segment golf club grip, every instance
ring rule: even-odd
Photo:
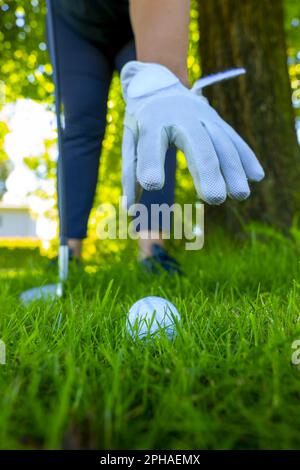
[[[66,172],[64,167],[63,148],[62,140],[63,138],[63,130],[61,118],[62,106],[62,101],[60,85],[60,73],[58,61],[58,50],[56,38],[55,15],[53,0],[46,0],[47,12],[47,18],[48,38],[49,48],[52,53],[53,77],[55,88],[55,103],[58,137],[58,150],[57,173],[58,204],[59,208],[59,221],[60,241],[60,245],[67,245],[67,216],[66,193]]]

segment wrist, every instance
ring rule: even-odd
[[[185,87],[190,88],[191,86],[189,81],[188,74],[187,66],[180,64],[174,63],[173,61],[163,60],[156,57],[152,57],[151,60],[149,57],[147,60],[139,58],[138,60],[143,63],[155,63],[161,65],[165,67],[173,73],[180,81]]]
[[[174,64],[175,63],[160,62],[160,64],[165,66],[166,67],[179,79],[182,84],[188,88],[190,88],[190,84],[189,81],[187,68],[186,66]]]
[[[184,71],[174,72],[177,77],[178,77],[181,82],[186,88],[190,88],[191,87],[188,76],[187,70]]]

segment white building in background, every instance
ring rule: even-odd
[[[20,239],[24,238],[27,239],[38,239],[37,228],[37,221],[34,219],[29,207],[25,205],[17,205],[4,203],[0,203],[0,240],[3,239],[13,238]]]

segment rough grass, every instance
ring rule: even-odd
[[[201,252],[180,252],[179,256],[187,275],[181,279],[146,275],[137,269],[131,244],[120,255],[100,254],[83,272],[73,267],[65,299],[52,304],[39,302],[26,308],[18,302],[18,295],[23,289],[55,280],[55,271],[49,269],[47,260],[41,260],[35,251],[1,249],[0,318],[0,336],[7,346],[7,364],[0,367],[0,448],[4,448],[193,449],[275,449],[300,448],[300,370],[291,364],[292,342],[300,337],[300,295],[299,272],[300,247],[297,237],[286,239],[272,230],[254,230],[241,242],[231,240],[222,233],[212,235]],[[165,339],[147,344],[134,344],[125,333],[124,322],[129,305],[145,295],[158,295],[170,299],[180,311],[182,320],[178,338],[172,344]]]

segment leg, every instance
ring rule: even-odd
[[[63,147],[66,177],[67,221],[67,234],[69,241],[69,245],[74,251],[75,255],[80,256],[81,242],[86,235],[87,224],[94,197],[98,174],[99,158],[102,140],[104,135],[106,122],[106,106],[108,93],[112,72],[112,66],[99,49],[70,28],[66,22],[57,14],[55,19],[58,49],[58,61],[62,99],[64,106],[65,125],[63,137]],[[76,49],[76,56],[73,54]]]
[[[147,226],[145,227],[140,227],[141,238],[139,242],[140,246],[140,255],[142,258],[151,256],[153,244],[163,245],[162,234],[164,227],[168,227],[170,220],[160,220],[158,225],[154,225],[153,221],[151,221],[151,204],[166,204],[171,207],[174,204],[176,168],[176,149],[169,149],[167,153],[165,166],[166,182],[164,187],[162,190],[149,192],[144,190],[140,202],[146,206],[149,214]],[[136,59],[134,40],[124,46],[117,55],[115,59],[116,67],[119,72],[128,61]]]

